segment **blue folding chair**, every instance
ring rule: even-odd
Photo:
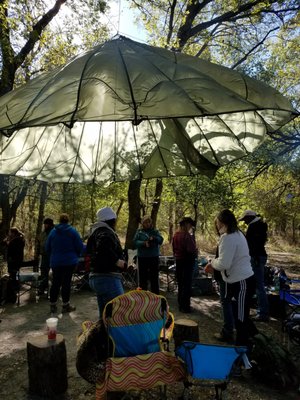
[[[300,279],[289,278],[285,275],[280,275],[280,288],[279,292],[280,298],[283,302],[283,318],[287,318],[293,313],[300,313]]]
[[[281,307],[282,323],[282,331],[287,334],[288,342],[288,346],[290,341],[297,344],[300,344],[300,279],[295,279],[289,278],[285,275],[281,274],[280,277],[280,289],[279,294],[282,305]]]
[[[215,388],[215,399],[218,400],[224,399],[226,389],[229,382],[233,375],[235,368],[240,366],[243,362],[246,369],[251,367],[246,354],[248,347],[238,346],[228,346],[207,344],[185,341],[175,351],[176,356],[185,363],[189,377],[194,379],[191,381],[190,379],[184,383],[184,389],[183,398],[187,397],[187,391],[192,385],[203,386],[210,386]]]

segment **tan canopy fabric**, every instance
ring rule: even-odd
[[[212,176],[219,167],[252,152],[264,139],[266,134],[277,130],[297,115],[289,101],[272,88],[260,82],[227,68],[194,57],[139,43],[123,37],[116,37],[71,60],[68,64],[49,73],[42,75],[0,98],[0,130],[2,134],[0,150],[0,173],[11,174],[56,182],[105,182],[167,176],[190,175],[202,173]]]

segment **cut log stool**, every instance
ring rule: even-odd
[[[67,390],[68,386],[67,377],[67,362],[65,341],[62,334],[57,334],[56,339],[57,340],[49,341],[47,335],[43,335],[33,338],[27,342],[27,356],[28,366],[29,388],[29,393],[50,398],[63,393]]]
[[[173,336],[175,347],[176,348],[184,341],[188,341],[199,342],[199,327],[197,322],[189,319],[177,319],[179,320],[175,320],[175,323],[173,332]]]

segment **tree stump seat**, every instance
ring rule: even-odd
[[[175,321],[173,333],[173,336],[175,348],[176,348],[184,341],[188,341],[199,342],[199,327],[198,322],[188,319],[179,319]]]
[[[34,337],[27,342],[27,355],[28,367],[29,389],[29,393],[45,397],[53,397],[66,391],[68,387],[67,376],[67,362],[65,341],[62,334],[57,334],[56,340],[48,340],[48,335],[43,335]]]

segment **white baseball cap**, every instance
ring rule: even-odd
[[[102,222],[110,220],[117,219],[117,215],[116,214],[112,209],[113,208],[108,207],[104,207],[104,208],[99,209],[96,214],[97,218],[98,221],[102,221]]]
[[[241,221],[245,219],[245,217],[251,216],[249,217],[254,217],[258,214],[257,213],[251,210],[245,210],[242,216],[243,217],[241,217],[237,220]]]

